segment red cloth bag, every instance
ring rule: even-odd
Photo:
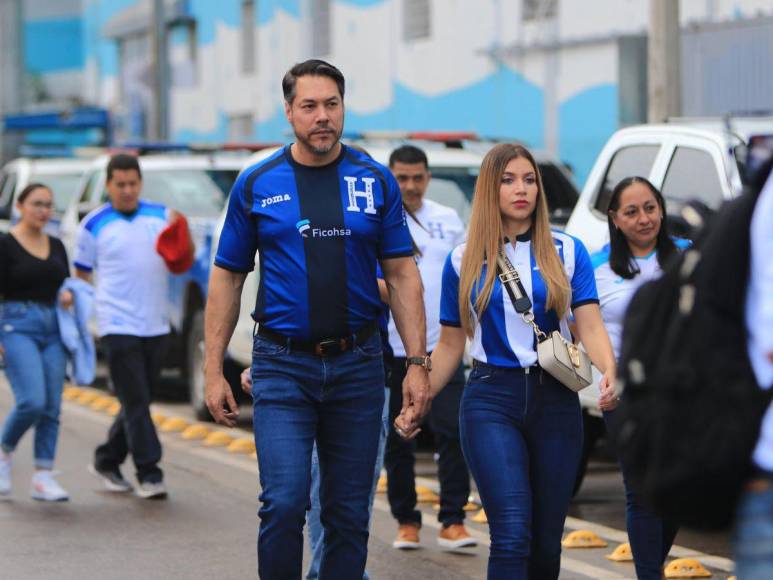
[[[178,213],[177,217],[159,234],[156,244],[156,250],[164,260],[169,271],[175,274],[180,274],[190,270],[194,262],[194,247],[188,226],[187,220],[183,214]]]

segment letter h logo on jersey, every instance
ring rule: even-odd
[[[365,185],[365,191],[359,191],[355,188],[359,178],[345,175],[344,179],[347,183],[349,204],[346,211],[360,212],[360,208],[357,202],[357,198],[365,198],[366,202],[366,206],[364,209],[364,213],[373,215],[377,214],[373,192],[373,188],[374,178],[367,177],[363,177],[362,180]]]

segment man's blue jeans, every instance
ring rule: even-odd
[[[672,546],[678,530],[678,525],[659,516],[646,507],[636,493],[630,486],[626,477],[627,467],[620,461],[625,491],[626,503],[626,518],[627,530],[638,580],[661,580],[664,562]],[[614,411],[603,413],[605,423],[609,422],[614,415]]]
[[[763,481],[761,489],[746,491],[739,504],[737,511],[734,541],[734,557],[736,565],[735,572],[740,580],[768,580],[773,578],[773,474],[768,474],[767,486]]]
[[[53,468],[58,437],[61,402],[67,356],[59,331],[55,306],[34,302],[15,302],[7,301],[0,305],[0,342],[5,349],[6,367],[5,372],[15,396],[15,404],[5,421],[0,442],[4,451],[13,452],[24,433],[31,427],[35,425],[34,460],[36,468],[49,469]]]
[[[311,506],[306,521],[311,552],[311,562],[305,580],[316,580],[319,576],[319,572],[323,549],[323,529],[320,518],[320,504],[319,491],[320,485],[319,464],[316,443],[312,455],[312,477],[310,502]],[[372,510],[377,484],[383,464],[386,441],[390,426],[389,418],[389,389],[385,389],[385,401],[382,413],[382,426],[372,488],[369,500],[369,520],[372,516]],[[368,580],[369,576],[366,570],[363,575],[363,580]]]
[[[463,452],[476,483],[489,523],[491,539],[488,573],[488,580],[557,579],[560,571],[561,539],[580,457],[582,444],[582,422],[578,395],[536,367],[528,375],[521,370],[478,364],[472,371],[465,387],[460,409],[460,430]]]
[[[258,336],[254,340],[252,375],[252,387],[255,439],[262,487],[258,544],[258,573],[263,579],[302,578],[303,529],[310,496],[312,450],[316,439],[319,456],[321,517],[325,535],[324,550],[320,566],[320,578],[361,580],[366,564],[369,517],[368,507],[380,435],[385,383],[380,336],[376,334],[365,342],[342,354],[324,357],[294,351]]]

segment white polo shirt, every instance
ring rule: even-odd
[[[424,297],[427,331],[427,351],[433,351],[440,337],[440,306],[442,274],[445,261],[450,252],[464,240],[465,234],[464,224],[454,209],[424,198],[421,208],[414,214],[419,224],[408,215],[407,220],[412,238],[421,252],[421,256],[417,256],[417,263],[424,287]],[[389,341],[396,357],[406,357],[406,352],[393,318],[389,320]]]
[[[748,352],[759,385],[765,389],[773,388],[773,364],[767,355],[773,351],[773,259],[773,178],[771,174],[761,193],[754,210],[750,230],[751,251],[750,262],[750,277],[747,291],[746,314],[746,323],[748,331]],[[753,456],[757,465],[767,471],[773,472],[773,403],[768,409],[763,421],[760,437]]]
[[[82,221],[78,232],[74,263],[78,269],[95,273],[98,333],[100,337],[111,334],[124,334],[143,337],[157,336],[169,333],[170,327],[167,312],[168,274],[164,261],[155,249],[158,234],[168,225],[169,209],[162,205],[140,201],[137,211],[130,216],[118,212],[108,203],[90,212]]]

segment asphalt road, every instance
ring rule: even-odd
[[[183,440],[178,433],[161,434],[165,451],[163,465],[171,495],[167,501],[151,501],[103,492],[99,481],[85,471],[95,445],[102,439],[112,418],[71,401],[64,404],[58,459],[61,483],[72,493],[70,503],[46,504],[31,501],[27,488],[31,471],[31,434],[26,435],[15,456],[13,501],[0,502],[0,579],[82,579],[255,578],[258,477],[254,458],[203,447],[200,442]],[[368,570],[372,578],[405,580],[485,578],[488,533],[485,524],[467,524],[482,545],[465,556],[443,552],[434,541],[439,528],[432,505],[423,504],[422,550],[399,552],[390,547],[396,529],[383,494],[376,498],[369,550]],[[563,551],[561,579],[596,579],[635,578],[632,563],[613,563],[603,557],[626,538],[622,526],[610,527],[595,515],[622,509],[622,496],[615,483],[616,473],[609,464],[595,463],[567,523],[567,532],[579,528],[593,529],[609,542],[608,548]],[[431,455],[423,454],[419,466],[420,483],[437,488]],[[726,578],[731,564],[726,559],[701,556],[701,561],[710,566],[715,578]],[[188,408],[182,403],[166,400],[153,408],[168,415],[185,416]],[[11,394],[4,380],[0,378],[0,417],[4,417],[11,405]],[[676,556],[687,555],[684,548],[676,548]],[[125,466],[124,473],[131,476],[131,465]]]

